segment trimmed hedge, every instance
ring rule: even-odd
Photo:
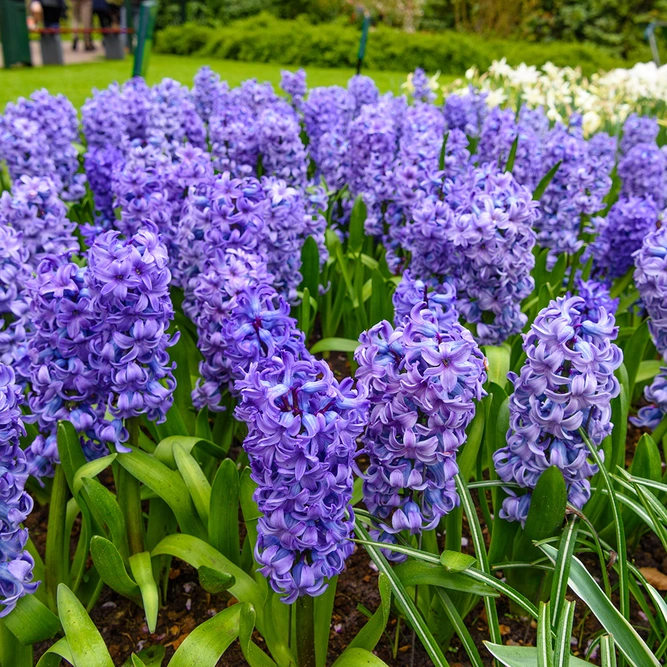
[[[358,27],[338,22],[314,25],[304,19],[280,20],[268,14],[261,14],[228,25],[215,27],[192,24],[167,27],[156,35],[156,51],[163,53],[192,55],[252,62],[278,63],[291,66],[355,67],[360,33]],[[460,75],[473,65],[483,72],[495,60],[505,57],[510,64],[517,65],[522,62],[539,66],[550,60],[557,66],[579,65],[585,74],[630,65],[601,47],[571,43],[533,43],[510,40],[487,39],[474,35],[450,32],[408,34],[395,29],[379,26],[369,37],[364,67],[377,70],[410,71],[422,66],[427,72],[441,71],[445,74]]]

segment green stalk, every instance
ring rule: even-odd
[[[65,473],[61,465],[57,465],[53,481],[49,509],[45,558],[45,584],[48,606],[53,612],[57,614],[57,588],[60,583],[67,583],[69,555],[66,549],[66,540],[69,536],[65,531],[66,519],[66,509],[69,491]]]
[[[119,475],[118,501],[123,513],[127,531],[130,556],[144,551],[144,525],[142,512],[139,481],[120,465]],[[127,419],[126,424],[129,434],[129,445],[134,449],[138,447],[140,418],[134,417]]]
[[[24,646],[19,641],[0,619],[0,665],[10,667],[32,667],[34,663],[33,658],[33,650],[32,646]]]
[[[314,602],[312,597],[308,595],[304,595],[297,598],[296,604],[296,631],[297,657],[298,667],[316,667],[315,648],[314,621]]]

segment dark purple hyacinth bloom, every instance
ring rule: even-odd
[[[667,355],[667,226],[654,230],[645,237],[641,248],[634,254],[635,264],[634,280],[649,317],[648,326],[655,346],[664,359]],[[645,397],[651,404],[640,409],[637,418],[631,419],[635,425],[655,428],[667,412],[667,395],[664,391],[667,387],[667,370],[664,367],[645,390]]]
[[[580,276],[576,276],[575,282],[576,294],[584,299],[584,305],[578,309],[583,317],[596,323],[607,314],[615,316],[620,300],[619,298],[612,298],[610,294],[611,283],[607,281],[601,281],[593,279],[583,280]]]
[[[644,238],[657,227],[659,211],[653,199],[649,197],[621,197],[613,205],[605,218],[592,218],[598,234],[590,247],[594,260],[595,273],[601,273],[611,279],[619,278],[627,273],[634,265],[633,254],[641,248]]]
[[[295,72],[285,70],[281,70],[281,79],[280,88],[289,96],[291,104],[295,109],[300,110],[302,103],[307,91],[306,76],[305,70],[300,69]]]
[[[461,96],[453,94],[446,97],[443,109],[445,123],[448,130],[458,129],[470,137],[478,137],[480,133],[485,119],[489,111],[486,102],[487,93],[478,91],[470,85],[468,92]]]
[[[609,135],[604,132],[598,132],[589,139],[588,144],[589,154],[599,160],[603,165],[607,173],[611,173],[616,162],[617,144],[617,138]]]
[[[639,144],[652,144],[656,142],[659,131],[659,126],[655,118],[653,118],[632,113],[628,117],[623,126],[623,134],[620,144],[620,150],[622,155],[626,155],[633,147]]]
[[[485,360],[469,332],[456,322],[452,322],[444,329],[440,328],[437,315],[419,303],[396,329],[384,320],[361,335],[355,358],[359,366],[356,376],[360,389],[368,394],[371,404],[370,421],[363,438],[363,452],[371,462],[363,477],[364,500],[369,510],[378,520],[381,539],[393,543],[395,533],[407,530],[414,534],[435,527],[441,518],[459,504],[454,478],[458,470],[455,454],[466,438],[465,430],[475,414],[474,400],[480,400],[485,393],[482,386],[486,379]]]
[[[25,490],[25,484],[28,478],[28,468],[26,464],[25,455],[19,444],[19,439],[25,432],[21,416],[22,395],[11,368],[0,364],[0,619],[12,611],[21,597],[35,592],[40,582],[33,582],[33,559],[25,548],[28,538],[28,530],[20,527],[32,510],[33,500]]]
[[[659,209],[664,208],[666,199],[667,185],[667,156],[654,142],[637,144],[631,148],[618,164],[618,174],[622,182],[621,196],[630,197],[652,197]]]
[[[358,73],[349,79],[347,87],[348,91],[355,100],[355,116],[358,115],[364,105],[377,103],[379,99],[379,92],[376,84],[372,78]]]
[[[253,497],[263,515],[259,520],[255,556],[262,574],[268,578],[272,588],[289,604],[302,595],[318,596],[327,589],[327,580],[341,573],[355,546],[350,540],[354,523],[352,506],[353,470],[356,442],[366,423],[368,406],[363,390],[356,391],[351,377],[338,383],[325,361],[316,360],[304,348],[299,356],[284,350],[261,364],[252,364],[247,374],[235,384],[242,397],[235,415],[249,426],[244,448],[250,459],[252,478],[258,485]]]
[[[122,239],[117,231],[106,232],[97,237],[88,254],[88,269],[85,280],[97,319],[90,342],[90,364],[99,373],[100,393],[107,396],[107,407],[115,420],[99,432],[100,438],[118,446],[128,438],[120,420],[147,414],[149,421],[163,422],[172,403],[175,381],[167,349],[176,341],[166,333],[174,314],[169,293],[170,276],[167,249],[160,239],[154,223],[146,220],[142,229],[129,239]]]
[[[590,479],[598,469],[589,462],[589,451],[579,431],[583,427],[592,443],[599,448],[603,439],[612,431],[610,402],[621,390],[613,372],[622,364],[622,351],[612,342],[617,334],[614,317],[601,308],[597,310],[597,321],[588,318],[585,314],[587,305],[582,297],[559,297],[540,312],[525,337],[523,347],[527,357],[519,375],[511,373],[507,376],[514,385],[514,392],[510,398],[510,427],[507,434],[507,445],[493,454],[495,468],[501,480],[518,484],[526,493],[520,494],[507,488],[508,497],[503,501],[500,516],[510,521],[525,522],[530,504],[531,494],[543,472],[551,466],[557,466],[562,472],[567,485],[569,502],[580,510],[590,497]]]

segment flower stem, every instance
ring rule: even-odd
[[[298,667],[316,667],[314,627],[314,601],[312,597],[308,595],[304,595],[297,598],[296,604],[296,633],[297,655]]]
[[[61,465],[56,465],[49,506],[45,560],[45,583],[48,605],[53,612],[57,612],[57,588],[60,583],[66,583],[69,558],[69,554],[66,549],[66,539],[70,536],[65,534],[66,518],[66,509],[69,491],[65,474]]]
[[[123,512],[127,531],[130,555],[144,552],[144,526],[141,502],[139,481],[121,466],[119,472],[118,502]],[[126,424],[129,434],[129,445],[134,449],[138,446],[139,432],[139,418],[133,417],[127,420]]]

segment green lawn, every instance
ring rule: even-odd
[[[102,88],[114,81],[122,82],[131,76],[132,58],[128,58],[124,61],[104,61],[59,67],[55,66],[29,69],[0,70],[0,111],[7,102],[29,94],[36,89],[45,87],[52,93],[63,92],[78,109],[90,94],[92,87]],[[190,85],[197,70],[204,64],[208,64],[233,86],[246,79],[254,77],[261,81],[269,81],[277,87],[280,80],[280,72],[285,66],[269,64],[207,59],[203,58],[153,54],[151,56],[147,82],[152,84],[168,76]],[[344,86],[354,71],[342,69],[306,68],[308,85],[315,86],[339,84]],[[406,80],[406,73],[380,71],[364,71],[373,77],[381,91],[399,93],[401,84]]]

